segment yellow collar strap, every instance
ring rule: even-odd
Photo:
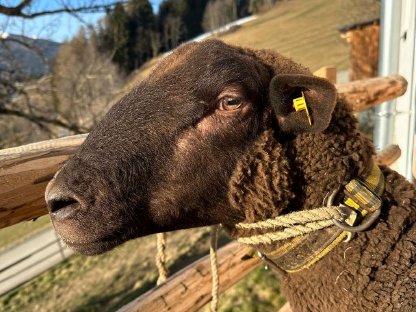
[[[372,163],[369,173],[365,175],[360,179],[354,179],[347,184],[344,189],[344,196],[340,206],[332,206],[332,202],[335,192],[328,200],[327,207],[304,211],[296,212],[275,218],[253,223],[240,223],[235,225],[236,228],[249,229],[280,229],[277,231],[267,232],[263,234],[244,237],[239,237],[238,241],[251,245],[260,250],[266,245],[285,239],[286,243],[271,252],[259,253],[264,262],[272,267],[277,267],[288,272],[296,272],[308,268],[334,249],[340,242],[351,239],[351,232],[358,232],[368,229],[379,216],[382,203],[381,196],[384,190],[384,176],[376,164]]]

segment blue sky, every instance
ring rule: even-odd
[[[15,34],[21,34],[27,36],[48,39],[60,42],[70,39],[76,34],[83,23],[96,24],[98,20],[104,16],[104,13],[100,13],[78,14],[81,20],[67,13],[61,13],[63,14],[47,15],[31,19],[27,19],[12,17],[8,17],[0,14],[0,32],[5,32]],[[115,2],[112,0],[75,0],[71,1],[67,0],[34,0],[32,10],[33,12],[46,9],[51,10],[62,6],[59,4],[64,3],[68,4],[72,7],[76,7],[85,3],[94,3],[98,4]],[[2,5],[10,6],[14,6],[22,0],[6,0],[0,1]],[[150,0],[155,11],[162,0]]]

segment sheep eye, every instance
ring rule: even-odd
[[[221,99],[220,98],[219,109],[221,110],[230,111],[239,109],[242,105],[243,103],[241,99],[232,97],[225,97]]]

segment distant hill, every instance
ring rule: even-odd
[[[6,69],[12,68],[18,71],[17,76],[24,77],[36,78],[48,73],[50,71],[52,62],[56,55],[60,45],[60,43],[43,39],[35,39],[18,35],[11,35],[4,33],[0,33],[0,71]]]
[[[348,69],[349,63],[349,48],[347,42],[340,37],[339,28],[346,25],[379,17],[380,2],[373,0],[347,1],[323,0],[292,0],[290,1],[278,1],[275,7],[259,15],[257,19],[243,25],[234,31],[214,37],[234,45],[259,49],[271,49],[279,52],[308,67],[313,71],[323,66],[335,66],[339,72]],[[126,91],[144,78],[158,62],[162,58],[158,58],[149,61],[140,69],[132,74],[129,82],[126,87]]]

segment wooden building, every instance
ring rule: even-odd
[[[344,38],[348,43],[350,47],[350,65],[349,72],[350,80],[357,80],[370,78],[378,75],[379,47],[379,38],[380,26],[379,19],[374,19],[354,24],[345,26],[339,30],[342,38]]]

